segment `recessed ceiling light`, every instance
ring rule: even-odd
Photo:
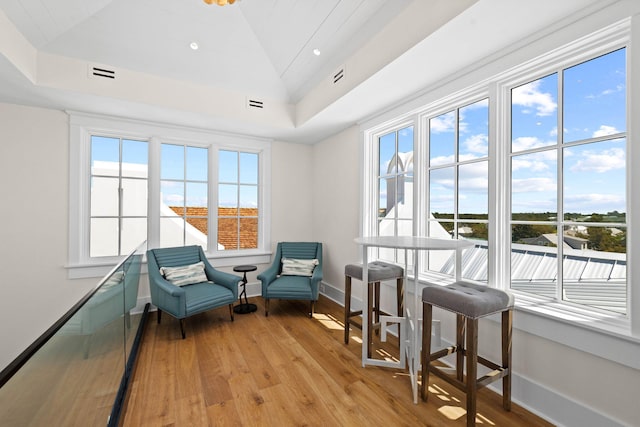
[[[317,56],[319,56],[321,53],[321,51],[317,48],[316,47],[313,51],[313,54]]]
[[[198,43],[194,42],[191,42],[190,44],[190,48],[193,50],[197,50],[199,48]]]

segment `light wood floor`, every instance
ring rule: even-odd
[[[232,323],[226,307],[186,319],[186,340],[180,339],[178,322],[164,313],[161,325],[156,324],[156,313],[151,313],[143,341],[124,419],[124,426],[356,426],[366,425],[387,426],[465,426],[464,394],[432,375],[429,401],[413,404],[410,384],[406,372],[396,369],[361,366],[360,330],[352,330],[349,346],[343,340],[342,306],[321,297],[313,320],[307,317],[308,302],[272,301],[269,318],[265,316],[261,297],[249,299],[258,305],[258,312],[242,315],[236,314]],[[547,426],[551,425],[516,405],[509,413],[503,411],[500,396],[485,388],[479,393],[477,426]]]

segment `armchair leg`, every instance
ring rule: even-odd
[[[310,303],[310,312],[309,317],[312,318],[313,318],[315,306],[315,301],[311,300]]]
[[[179,319],[181,332],[182,338],[183,339],[187,338],[186,337],[184,327],[184,319]]]
[[[233,304],[229,304],[229,310],[232,323],[234,320]]]
[[[265,316],[268,317],[269,305],[270,300],[268,299],[269,298],[265,299]]]
[[[160,324],[161,322],[161,313],[162,313],[160,309],[158,307],[157,312],[157,323]]]

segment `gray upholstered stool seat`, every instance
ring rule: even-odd
[[[511,405],[511,351],[512,317],[514,302],[513,294],[486,286],[463,282],[457,282],[447,286],[428,286],[424,288],[422,296],[423,304],[422,371],[421,395],[424,401],[428,400],[427,388],[429,381],[429,374],[433,373],[466,393],[467,419],[467,426],[475,426],[477,390],[499,379],[503,380],[503,408],[509,412]],[[502,318],[502,359],[500,365],[478,355],[478,318],[501,312]],[[432,306],[456,313],[456,345],[431,353]],[[451,376],[442,368],[435,366],[433,362],[452,353],[456,353],[456,377]],[[477,363],[494,370],[477,379]],[[466,377],[465,379],[463,366],[466,357]]]
[[[423,289],[423,302],[428,302],[435,306],[454,312],[473,319],[482,317],[512,308],[514,304],[514,298],[512,294],[486,286],[463,282],[457,282],[447,286],[428,286]]]
[[[375,261],[368,264],[368,282],[377,282],[386,280],[395,279],[404,275],[404,270],[402,267],[392,264],[380,261]],[[345,266],[345,275],[358,280],[362,280],[363,272],[363,264],[349,264]]]
[[[371,357],[371,343],[373,339],[373,328],[379,326],[380,315],[390,315],[380,310],[380,282],[387,280],[396,280],[397,305],[398,315],[402,315],[404,310],[403,297],[403,287],[404,269],[397,265],[379,261],[375,261],[368,264],[368,335],[367,348],[369,357]],[[363,274],[363,264],[349,264],[345,266],[345,331],[344,340],[347,345],[349,341],[349,333],[350,325],[362,329],[362,325],[355,322],[352,318],[362,314],[362,310],[355,311],[351,311],[351,283],[352,279],[362,280]],[[372,320],[375,314],[375,324]]]

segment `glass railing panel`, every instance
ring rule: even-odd
[[[43,343],[0,388],[0,425],[23,426],[68,426],[107,425],[120,387],[127,361],[141,318],[141,314],[132,314],[132,310],[136,307],[141,264],[146,245],[141,245],[101,281],[99,285],[62,318],[63,322],[53,327],[55,331]]]

